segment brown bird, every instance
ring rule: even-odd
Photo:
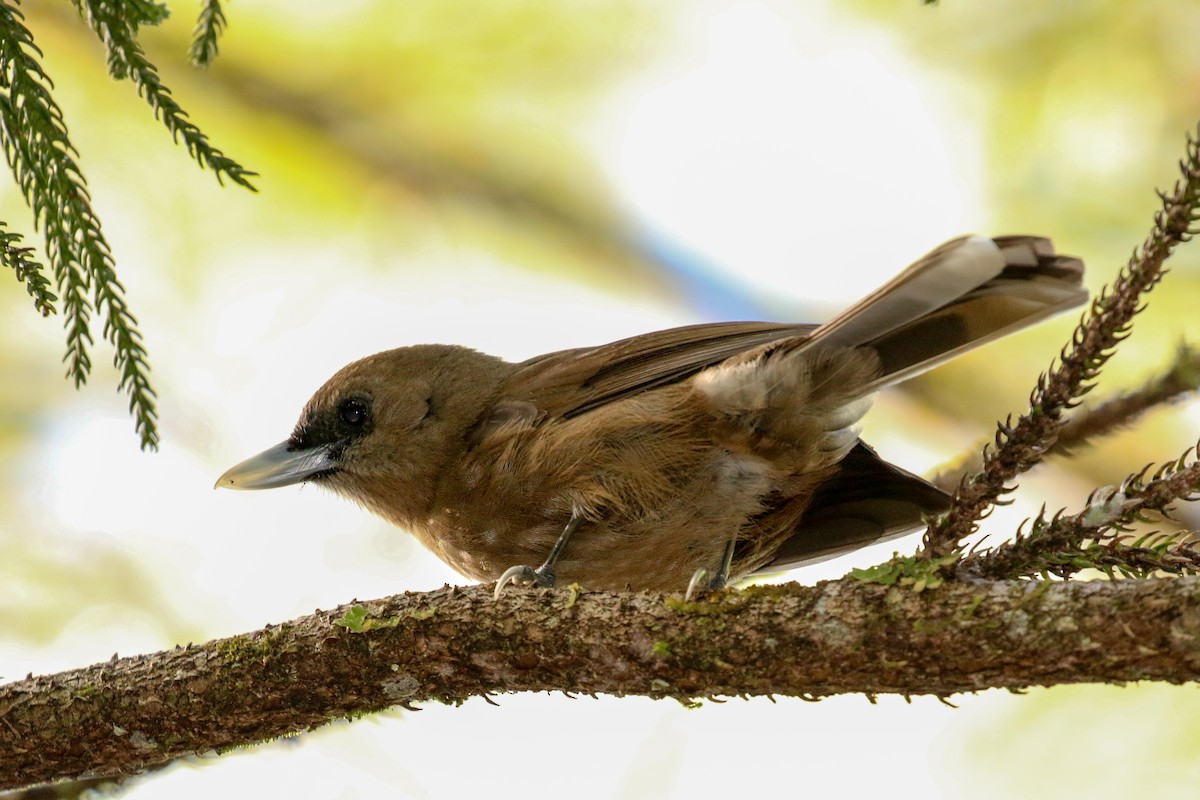
[[[549,353],[515,364],[459,346],[421,345],[380,352],[342,368],[309,400],[288,440],[228,470],[216,485],[239,489],[273,488],[306,481],[329,488],[412,533],[455,570],[480,581],[531,582],[548,587],[561,579],[598,589],[696,590],[755,573],[782,570],[914,531],[949,505],[944,492],[882,459],[857,437],[857,425],[878,390],[937,365],[963,352],[1085,301],[1082,261],[1055,253],[1049,240],[1028,235],[997,238],[963,237],[945,243],[847,311],[824,325],[738,322],[696,325],[659,331],[600,346]]]

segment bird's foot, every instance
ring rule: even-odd
[[[691,602],[700,591],[721,589],[728,583],[722,571],[713,572],[707,568],[701,567],[693,573],[685,593],[685,601]]]
[[[534,585],[545,588],[554,587],[556,580],[554,572],[545,568],[534,569],[525,565],[519,565],[508,568],[499,578],[494,589],[494,598],[498,599],[506,586],[510,583],[517,585]]]

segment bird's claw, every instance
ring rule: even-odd
[[[506,586],[510,584],[534,585],[546,588],[555,586],[555,578],[554,573],[543,569],[534,569],[526,565],[519,565],[508,568],[499,578],[494,589],[494,599],[498,599]]]
[[[715,574],[705,567],[701,567],[693,573],[685,593],[685,601],[691,602],[700,591],[706,590],[723,589],[726,585],[726,581],[719,572]]]

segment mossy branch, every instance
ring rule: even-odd
[[[1111,286],[1103,289],[1073,334],[1071,345],[1062,352],[1058,363],[1040,377],[1030,399],[1030,409],[1013,424],[1011,418],[999,426],[994,447],[986,448],[981,469],[960,482],[950,511],[931,525],[924,538],[923,552],[933,560],[959,550],[962,540],[976,530],[978,522],[1011,487],[1012,480],[1038,463],[1054,445],[1062,429],[1064,412],[1075,406],[1094,385],[1095,380],[1119,343],[1129,334],[1132,318],[1144,308],[1144,297],[1162,278],[1165,262],[1176,247],[1191,238],[1200,204],[1200,139],[1189,134],[1186,144],[1186,157],[1179,163],[1182,176],[1170,194],[1159,192],[1162,208],[1155,214],[1152,231]]]
[[[810,699],[845,693],[947,695],[996,687],[1015,689],[1064,683],[1150,680],[1177,682],[1200,680],[1200,577],[1173,580],[1054,583],[953,581],[919,592],[849,579],[807,587],[794,584],[713,593],[696,602],[656,594],[587,592],[574,588],[512,592],[493,602],[491,587],[450,588],[346,606],[245,635],[140,657],[116,659],[92,667],[0,685],[0,790],[67,776],[129,774],[179,757],[262,741],[385,708],[432,701],[452,703],[509,692],[552,691],[673,698],[686,703],[705,697],[790,695]]]

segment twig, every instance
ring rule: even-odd
[[[1171,194],[1159,193],[1163,208],[1155,214],[1153,230],[1111,286],[1103,289],[1073,334],[1070,349],[1064,349],[1057,366],[1041,376],[1030,400],[1030,409],[1012,425],[1011,418],[999,426],[994,446],[985,449],[982,470],[964,479],[957,489],[951,511],[931,525],[924,538],[923,551],[928,558],[938,558],[958,550],[962,539],[975,531],[979,521],[1002,495],[1012,490],[1011,481],[1040,461],[1053,446],[1061,431],[1063,414],[1093,388],[1095,380],[1120,341],[1129,335],[1132,318],[1144,307],[1144,296],[1163,277],[1165,261],[1177,246],[1191,237],[1200,201],[1200,140],[1191,135],[1187,136],[1186,157],[1180,164],[1182,175]]]
[[[1110,434],[1134,424],[1145,414],[1160,406],[1177,402],[1200,389],[1200,351],[1185,342],[1179,345],[1174,361],[1168,370],[1137,389],[1111,398],[1092,408],[1085,408],[1071,416],[1060,429],[1059,436],[1046,455],[1069,455],[1082,447],[1089,446],[1097,438]],[[940,469],[930,482],[944,491],[953,492],[966,475],[979,469],[982,464],[981,446],[965,451],[959,458]]]
[[[1191,535],[1148,534],[1134,540],[1128,535],[1136,522],[1150,521],[1147,511],[1169,518],[1172,504],[1193,499],[1200,490],[1200,463],[1194,459],[1200,447],[1151,471],[1152,464],[1128,477],[1120,486],[1094,491],[1083,510],[1070,516],[1061,511],[1047,520],[1044,511],[1029,523],[1029,532],[1020,531],[1014,540],[964,557],[958,568],[963,572],[994,579],[1028,577],[1047,572],[1065,577],[1086,568],[1139,576],[1158,570],[1180,573],[1200,571],[1200,555],[1195,551],[1196,539]]]

